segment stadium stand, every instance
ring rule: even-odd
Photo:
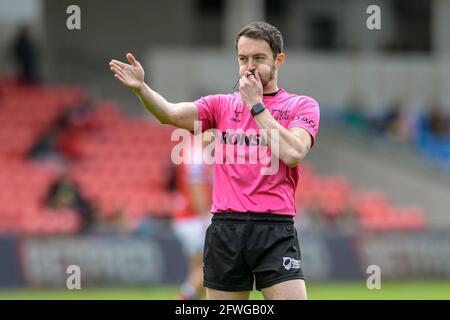
[[[298,208],[303,212],[320,215],[324,219],[335,222],[343,216],[349,214],[355,218],[361,230],[380,231],[413,231],[424,230],[426,227],[426,214],[422,207],[416,206],[394,206],[389,200],[386,193],[379,191],[362,191],[352,187],[350,182],[344,176],[320,176],[316,174],[313,168],[306,164],[303,164],[300,186],[297,189],[296,199]]]
[[[28,154],[46,131],[64,112],[76,106],[84,97],[84,93],[80,88],[58,87],[29,87],[15,86],[13,79],[2,79],[0,87],[0,173],[0,199],[2,206],[0,213],[0,231],[4,233],[8,232],[17,233],[64,233],[77,231],[78,223],[76,214],[69,211],[57,212],[43,209],[42,204],[49,186],[57,177],[57,171],[50,166],[31,160]]]
[[[157,215],[169,215],[173,212],[171,195],[167,190],[170,165],[170,156],[172,145],[170,141],[171,128],[159,126],[143,119],[131,119],[119,114],[114,105],[101,104],[97,110],[92,113],[92,119],[95,130],[80,133],[77,137],[71,137],[78,151],[77,159],[73,164],[70,174],[79,185],[86,198],[98,203],[100,217],[109,217],[119,210],[124,210],[129,217],[138,219],[146,214]],[[102,114],[116,115],[103,118]]]
[[[110,103],[100,103],[92,107],[85,117],[88,121],[74,121],[59,131],[52,130],[61,118],[83,105],[87,95],[80,89],[69,87],[17,87],[10,83],[3,82],[0,108],[1,138],[0,154],[1,182],[0,198],[4,207],[1,209],[0,232],[47,233],[73,233],[80,230],[80,217],[72,210],[46,208],[45,201],[49,188],[61,176],[61,170],[50,162],[33,159],[31,155],[35,146],[47,132],[57,132],[56,152],[62,153],[68,165],[69,177],[75,182],[84,198],[96,205],[98,219],[106,219],[113,216],[119,211],[124,211],[128,219],[135,221],[146,215],[171,215],[174,203],[172,195],[166,191],[168,182],[170,154],[172,146],[170,142],[171,128],[158,126],[146,120],[129,118],[119,113],[119,109]]]
[[[365,113],[363,104],[350,103],[346,110],[340,113],[338,117],[341,123],[352,129],[352,130],[361,134],[377,136],[384,144],[391,143],[395,143],[397,147],[409,147],[418,151],[421,156],[438,167],[443,169],[450,173],[450,116],[445,112],[443,107],[432,103],[428,103],[423,106],[417,107],[413,105],[409,106],[400,106],[393,104],[394,106],[382,112],[376,116],[370,116]]]
[[[1,83],[0,120],[0,199],[2,206],[0,213],[0,233],[44,234],[68,234],[80,232],[82,225],[82,216],[73,208],[51,208],[46,203],[50,187],[64,174],[59,166],[45,158],[33,157],[36,149],[43,137],[54,134],[54,148],[51,152],[60,153],[67,169],[69,179],[78,187],[83,198],[95,208],[96,219],[100,221],[114,220],[120,213],[128,223],[135,229],[143,219],[150,217],[168,217],[173,213],[177,204],[177,193],[169,191],[170,167],[170,153],[175,143],[170,138],[173,127],[159,125],[146,118],[132,118],[121,113],[119,106],[107,101],[97,103],[88,101],[87,95],[81,88],[60,86],[50,87],[27,87],[15,86],[14,81],[2,79]],[[420,230],[426,228],[426,214],[423,208],[414,206],[394,206],[383,192],[369,192],[356,189],[345,176],[319,175],[308,163],[302,166],[301,180],[297,192],[297,204],[301,213],[319,215],[321,219],[335,222],[345,216],[351,215],[362,230],[380,231],[395,230]],[[65,118],[64,125],[55,130],[61,122]]]

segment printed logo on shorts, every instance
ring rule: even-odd
[[[295,269],[299,269],[301,268],[301,264],[300,260],[297,260],[293,258],[289,257],[283,257],[283,265],[286,270]]]

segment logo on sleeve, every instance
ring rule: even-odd
[[[302,116],[298,116],[296,117],[295,117],[291,120],[294,121],[298,120],[308,123],[314,130],[316,126],[316,125],[314,120],[309,119],[306,117]]]
[[[301,264],[300,260],[297,260],[293,258],[289,257],[283,257],[283,265],[286,270],[295,269],[299,269],[301,268]]]

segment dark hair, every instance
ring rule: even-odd
[[[235,45],[237,51],[238,40],[243,36],[254,39],[262,40],[266,41],[269,45],[272,51],[274,59],[279,53],[283,52],[283,39],[280,31],[275,27],[265,22],[252,22],[239,31],[237,36]]]

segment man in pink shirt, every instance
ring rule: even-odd
[[[214,215],[206,235],[204,250],[204,284],[207,289],[208,299],[247,299],[255,281],[257,290],[261,290],[266,299],[307,299],[302,267],[301,254],[296,230],[292,222],[295,211],[295,194],[300,172],[300,163],[313,145],[319,125],[319,107],[317,102],[310,97],[288,93],[278,87],[278,71],[285,61],[282,36],[278,29],[264,22],[254,22],[243,28],[236,37],[236,48],[239,66],[239,92],[206,96],[194,102],[170,103],[144,83],[144,70],[140,64],[131,54],[127,54],[130,65],[112,59],[110,66],[117,80],[133,90],[147,109],[163,124],[169,124],[192,131],[197,131],[199,123],[202,131],[212,129],[216,131],[213,200],[212,211]]]

